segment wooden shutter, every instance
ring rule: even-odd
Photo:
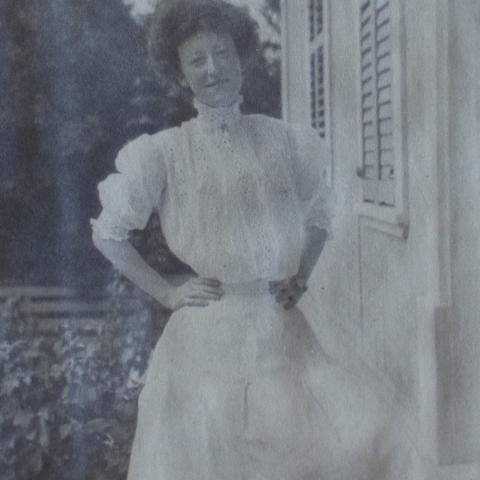
[[[390,0],[367,0],[362,3],[360,17],[361,80],[362,157],[363,200],[367,202],[383,206],[395,206],[395,161],[393,135],[392,78],[392,45]]]
[[[323,0],[309,0],[309,32],[310,74],[311,124],[319,133],[322,138],[326,138],[327,134],[327,111],[326,58],[325,4]]]

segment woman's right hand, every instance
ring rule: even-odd
[[[175,311],[186,306],[193,307],[207,307],[211,301],[219,301],[224,293],[221,287],[221,282],[216,279],[197,277],[192,277],[180,286],[172,286],[167,290],[166,299],[164,303],[167,308]]]

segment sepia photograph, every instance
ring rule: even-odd
[[[0,480],[480,480],[480,88],[480,1],[471,0],[0,0]]]

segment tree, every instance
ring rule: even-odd
[[[2,237],[2,273],[4,277],[35,281],[76,281],[83,276],[80,267],[90,244],[88,218],[94,211],[96,202],[95,185],[99,178],[111,169],[115,152],[129,137],[128,124],[132,114],[131,96],[135,80],[146,68],[144,31],[132,19],[126,6],[117,0],[94,1],[56,0],[7,0],[1,3],[1,57],[6,67],[0,74],[0,113],[1,127],[0,136],[3,173],[0,185],[0,220],[9,226],[9,232]]]
[[[91,244],[88,219],[99,212],[96,184],[112,169],[115,156],[121,146],[133,137],[145,132],[150,133],[177,124],[195,114],[177,87],[164,78],[153,77],[147,56],[146,37],[150,19],[148,15],[139,23],[132,18],[128,8],[119,0],[3,0],[0,4],[0,60],[5,67],[0,70],[0,160],[3,168],[0,174],[0,221],[3,227],[0,233],[0,279],[33,282],[94,284],[108,273],[107,262],[103,263]],[[280,116],[280,67],[277,41],[265,41],[253,67],[246,76],[243,107],[246,112],[259,112]],[[278,30],[279,0],[267,0],[263,13],[271,27]],[[159,264],[170,265],[168,260]]]

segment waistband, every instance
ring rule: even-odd
[[[270,284],[272,280],[268,279],[259,279],[251,281],[236,283],[226,283],[222,282],[222,288],[226,295],[245,295],[249,296],[262,295],[270,294]]]

